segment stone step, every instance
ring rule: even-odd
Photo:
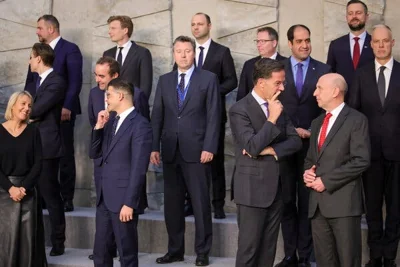
[[[91,249],[75,249],[67,248],[64,255],[53,257],[47,257],[49,265],[49,267],[93,267],[93,261],[89,260],[87,256],[91,253]],[[155,262],[157,257],[163,256],[160,254],[155,254],[139,253],[139,266],[144,267],[160,267],[160,265]],[[233,267],[235,264],[235,258],[225,258],[211,257],[210,260],[210,265],[217,267]],[[195,256],[185,256],[185,260],[183,262],[175,263],[168,266],[189,267],[187,266],[193,267],[195,262]],[[114,267],[121,267],[120,262],[116,259],[114,259]],[[50,252],[50,248],[47,249],[47,254]]]
[[[93,247],[95,228],[95,208],[87,208],[77,207],[75,211],[66,213],[66,241],[65,245],[67,248],[82,249],[88,249],[90,252]],[[159,254],[163,254],[167,252],[167,244],[168,238],[163,213],[159,211],[146,211],[145,215],[140,215],[138,227],[139,239],[139,251],[142,253]],[[213,219],[213,244],[210,256],[215,257],[228,258],[232,258],[236,257],[237,245],[238,229],[236,221],[236,214],[232,213],[228,213],[226,219],[220,220]],[[185,250],[185,255],[191,256],[195,256],[194,247],[195,228],[194,225],[194,216],[186,217]],[[369,256],[368,247],[366,243],[367,237],[367,228],[364,218],[361,225],[362,231],[362,246],[363,264],[368,260]],[[282,234],[279,235],[276,257],[276,261],[280,261],[284,256]],[[47,211],[44,211],[45,228],[50,229]],[[46,245],[51,246],[49,235],[49,231],[46,231]],[[399,257],[397,259],[400,264],[400,253],[398,253]],[[88,251],[86,256],[90,254]]]

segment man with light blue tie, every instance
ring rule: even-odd
[[[319,116],[321,111],[313,95],[318,79],[325,74],[331,72],[331,67],[310,57],[312,49],[310,36],[311,34],[307,26],[298,24],[290,27],[287,33],[289,49],[291,49],[292,55],[284,61],[287,83],[284,90],[279,97],[284,107],[285,111],[290,117],[295,128],[303,143],[302,150],[292,155],[291,164],[290,168],[281,171],[284,208],[281,223],[284,242],[285,258],[275,267],[298,266],[305,267],[310,266],[310,257],[312,250],[312,238],[310,221],[308,218],[308,206],[309,192],[303,183],[304,161],[309,146],[310,128],[312,120]]]

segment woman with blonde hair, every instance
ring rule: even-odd
[[[0,237],[0,267],[42,267],[47,266],[44,243],[42,212],[38,202],[36,188],[37,181],[41,171],[41,161],[42,155],[40,134],[37,128],[33,125],[29,125],[29,116],[31,112],[33,100],[31,95],[26,91],[14,92],[9,99],[5,115],[6,121],[0,125]]]

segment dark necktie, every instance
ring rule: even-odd
[[[179,110],[180,110],[184,101],[185,83],[185,73],[181,73],[180,76],[180,81],[178,87],[179,92],[178,93],[178,106]]]
[[[353,38],[355,42],[354,44],[353,53],[353,63],[354,69],[356,69],[358,65],[360,57],[360,49],[359,42],[358,42],[360,38],[359,37],[355,37]]]
[[[37,92],[40,86],[41,77],[39,75],[36,82],[36,92]]]
[[[321,129],[320,136],[318,144],[318,151],[320,151],[324,143],[326,138],[327,132],[329,121],[329,120],[332,116],[332,114],[331,113],[327,113],[324,119]]]
[[[201,46],[199,47],[200,51],[198,62],[197,67],[201,69],[203,65],[203,59],[204,55],[203,53],[204,47]]]
[[[269,116],[268,106],[268,102],[266,102],[262,104],[264,105],[266,109],[266,113],[264,112],[266,114],[267,120]]]
[[[385,80],[384,71],[386,67],[385,66],[381,66],[378,78],[378,87],[379,95],[382,106],[384,105],[385,99],[385,91],[386,84]]]
[[[122,68],[122,61],[123,63],[122,54],[122,49],[125,47],[119,47],[119,52],[117,57],[117,61],[120,65]]]
[[[119,116],[116,116],[113,123],[112,128],[112,139],[116,134],[116,133],[118,122],[120,118]]]
[[[302,92],[303,86],[303,68],[302,70],[303,65],[302,63],[298,63],[297,65],[296,80],[296,90],[299,97],[300,97]]]

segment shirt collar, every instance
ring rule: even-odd
[[[343,103],[336,107],[336,108],[329,112],[330,113],[333,115],[331,116],[336,118],[340,113],[344,107],[345,105],[344,101]],[[328,113],[327,111],[326,114]]]
[[[260,106],[266,103],[266,101],[257,94],[254,89],[253,89],[251,93],[252,95],[253,96]]]
[[[124,48],[123,50],[129,50],[129,49],[132,45],[132,44],[131,40],[127,40],[129,41],[127,42],[121,46],[117,45],[117,48],[121,47],[125,47]]]
[[[205,43],[201,45],[196,41],[196,48],[199,49],[199,45],[200,46],[204,47],[205,50],[208,50],[211,43],[211,38],[209,38]]]
[[[133,105],[132,107],[131,107],[119,114],[118,115],[121,122],[124,121],[127,116],[135,109]]]
[[[51,68],[47,70],[46,71],[39,75],[41,79],[41,84],[53,70],[53,68]]]
[[[384,66],[391,71],[392,71],[394,62],[393,57],[391,57],[391,58]],[[378,71],[379,71],[381,66],[383,66],[380,63],[379,64],[375,58],[375,70]]]
[[[363,33],[358,36],[356,36],[352,33],[350,31],[349,36],[350,40],[353,40],[355,36],[356,37],[360,38],[360,40],[365,41],[367,32],[365,30]]]
[[[188,77],[190,77],[192,74],[194,70],[194,64],[192,64],[192,66],[185,72],[181,72],[178,67],[178,79],[180,76],[180,74],[185,73],[185,75],[186,73],[185,78]]]
[[[304,66],[307,70],[310,61],[310,57],[307,57],[307,59],[303,61],[300,62],[296,60],[293,56],[290,56],[291,65],[294,67],[295,66],[299,63],[302,63],[303,64],[303,68]]]
[[[49,44],[53,50],[54,50],[57,44],[61,38],[61,36],[58,36],[58,37],[51,41]]]

